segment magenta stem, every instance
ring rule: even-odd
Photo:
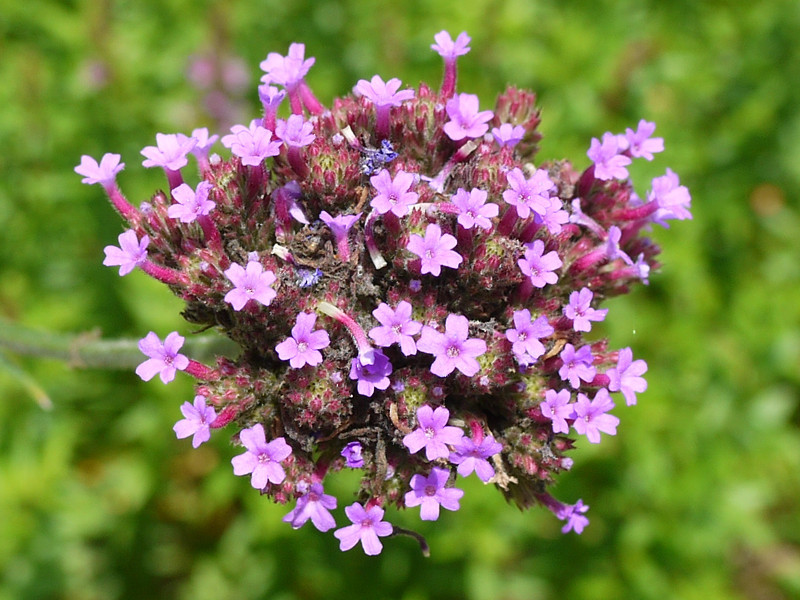
[[[126,221],[131,224],[137,224],[141,216],[138,210],[132,205],[126,199],[115,182],[104,188],[113,206]]]
[[[164,170],[167,177],[169,188],[170,191],[180,186],[184,181],[181,174],[180,170],[172,170],[165,167]]]
[[[376,134],[378,139],[388,139],[390,135],[390,105],[378,105],[376,108]]]
[[[445,101],[452,97],[455,91],[457,77],[456,58],[444,58],[444,72],[442,84],[440,92],[440,98]]]
[[[325,112],[325,108],[317,99],[305,81],[301,81],[299,85],[299,91],[304,106],[312,115],[320,115]]]
[[[308,176],[309,170],[302,153],[302,148],[295,146],[288,146],[287,153],[288,161],[291,167],[298,176],[302,179]]]

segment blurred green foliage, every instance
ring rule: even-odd
[[[612,301],[605,329],[614,347],[633,346],[635,355],[649,361],[649,389],[635,408],[619,408],[620,435],[574,452],[575,468],[559,483],[558,496],[591,504],[591,526],[580,536],[559,534],[559,523],[543,510],[516,512],[493,490],[471,481],[460,512],[421,526],[414,511],[390,517],[429,536],[433,556],[424,560],[411,539],[391,540],[381,558],[369,559],[356,550],[342,555],[334,538],[306,528],[295,533],[279,519],[288,509],[265,502],[228,465],[234,450],[221,434],[196,452],[170,432],[181,402],[192,396],[188,377],[169,385],[140,382],[132,373],[83,370],[61,362],[0,354],[0,600],[156,598],[299,600],[317,598],[520,600],[560,598],[786,599],[800,596],[800,393],[800,4],[794,1],[751,2],[626,0],[476,0],[336,1],[86,0],[0,0],[0,316],[18,324],[56,332],[141,337],[148,331],[191,330],[179,317],[180,302],[141,273],[122,279],[101,264],[103,246],[115,241],[121,226],[98,188],[84,187],[72,170],[82,154],[121,153],[127,166],[119,181],[131,200],[142,201],[161,185],[162,173],[141,168],[139,150],[161,132],[221,127],[257,114],[258,62],[270,51],[284,52],[291,41],[304,41],[317,62],[307,80],[324,103],[374,74],[439,85],[441,59],[429,49],[434,32],[468,30],[473,51],[460,61],[459,89],[480,94],[484,108],[508,82],[537,90],[543,111],[541,159],[567,157],[583,167],[590,137],[634,125],[641,117],[656,121],[667,151],[633,173],[645,194],[648,180],[671,166],[692,191],[694,219],[653,233],[664,249],[662,268],[647,287]],[[200,56],[241,57],[249,83],[244,93],[232,81],[227,115],[207,111],[207,93],[187,78],[191,59]],[[341,475],[333,486],[344,505],[354,482]]]

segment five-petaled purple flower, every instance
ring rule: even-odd
[[[262,82],[282,85],[288,89],[295,87],[303,79],[315,62],[315,58],[311,57],[307,59],[304,58],[305,50],[305,44],[299,43],[291,43],[286,57],[276,52],[269,53],[266,59],[260,63],[260,68],[265,71],[266,75],[262,76]]]
[[[140,241],[135,233],[132,229],[124,232],[118,236],[119,247],[111,245],[105,247],[104,252],[106,256],[103,262],[104,266],[120,266],[119,275],[122,276],[126,275],[145,262],[147,255],[147,247],[149,244],[149,237],[145,234]]]
[[[416,413],[418,428],[403,437],[403,443],[413,455],[424,447],[426,452],[426,458],[430,461],[440,458],[448,458],[450,454],[447,444],[455,446],[464,435],[460,428],[446,425],[449,419],[449,410],[441,406],[434,410],[427,404],[420,407]]]
[[[390,383],[389,377],[393,369],[391,362],[381,350],[371,348],[364,352],[360,352],[357,357],[352,359],[351,368],[349,375],[350,379],[358,381],[357,388],[359,394],[370,397],[374,394],[375,389],[383,390],[387,389]]]
[[[313,125],[310,121],[305,121],[302,115],[297,114],[293,114],[286,120],[277,120],[275,130],[276,137],[281,140],[288,146],[297,148],[306,146],[312,143],[316,137],[313,133]]]
[[[416,204],[418,197],[418,193],[409,191],[415,179],[414,174],[399,170],[393,179],[387,170],[383,169],[376,175],[369,178],[371,183],[378,193],[371,201],[370,205],[380,214],[391,212],[398,217],[402,217],[408,214],[410,206]]]
[[[200,394],[194,397],[194,403],[184,402],[180,409],[185,418],[180,420],[174,425],[173,429],[178,439],[183,439],[193,435],[192,444],[195,449],[210,439],[210,426],[215,420],[217,415],[213,407],[206,405],[206,398]]]
[[[457,443],[453,444],[454,448],[449,457],[451,463],[458,465],[457,472],[462,477],[466,477],[474,471],[480,480],[486,483],[495,475],[494,469],[487,459],[502,451],[503,446],[491,436],[485,436],[478,445],[471,437],[463,436]]]
[[[521,169],[515,167],[505,175],[510,187],[503,192],[503,199],[509,204],[515,207],[518,216],[523,219],[528,218],[531,212],[541,215],[545,215],[549,209],[551,203],[550,192],[556,187],[544,169],[537,169],[531,177],[526,179]]]
[[[530,312],[527,308],[520,311],[515,311],[513,317],[515,328],[506,330],[505,336],[512,344],[512,351],[519,360],[527,364],[535,360],[545,353],[544,345],[538,340],[554,334],[554,328],[550,325],[546,315],[539,315],[536,320],[532,322]]]
[[[364,466],[364,460],[362,454],[362,446],[360,442],[356,441],[352,441],[345,446],[341,452],[341,456],[345,457],[345,466],[352,468],[360,468]]]
[[[276,291],[271,286],[276,280],[276,276],[272,271],[264,270],[261,264],[256,260],[249,260],[246,269],[237,263],[233,263],[224,273],[235,287],[226,293],[224,301],[230,303],[236,312],[242,310],[249,300],[255,300],[265,306],[269,305],[276,295]]]
[[[222,137],[221,141],[224,146],[231,149],[232,153],[240,158],[243,165],[258,166],[268,157],[277,156],[280,152],[281,140],[272,140],[272,132],[261,126],[261,119],[252,120],[248,128],[242,125],[234,125],[231,129],[231,134]]]
[[[378,537],[384,537],[392,534],[393,528],[391,524],[383,520],[384,509],[379,506],[373,506],[366,510],[357,502],[345,508],[346,515],[353,524],[339,529],[334,532],[334,536],[340,540],[340,551],[346,551],[354,547],[360,541],[366,555],[379,555],[383,547]]]
[[[616,428],[620,421],[617,417],[606,413],[615,406],[606,388],[601,388],[596,393],[594,399],[590,401],[588,397],[582,393],[578,394],[576,403],[573,404],[573,426],[577,433],[587,436],[590,443],[600,443],[600,432],[606,433],[610,435],[616,435]]]
[[[602,142],[596,138],[592,138],[590,149],[587,151],[587,155],[594,163],[594,175],[596,179],[604,180],[621,179],[626,179],[628,176],[627,166],[631,164],[631,158],[621,153],[618,136],[607,131],[602,138]]]
[[[477,138],[483,136],[488,130],[488,123],[494,116],[492,111],[479,111],[479,100],[477,95],[462,93],[452,97],[447,103],[445,108],[450,120],[444,126],[444,131],[451,140],[458,141],[467,138]]]
[[[628,146],[628,150],[631,156],[636,157],[643,157],[649,161],[653,161],[653,153],[663,152],[664,148],[664,143],[663,138],[655,138],[651,137],[656,127],[655,123],[641,119],[635,132],[630,128],[626,128],[625,136]]]
[[[563,389],[557,392],[551,388],[545,391],[545,400],[540,403],[539,407],[543,416],[552,420],[553,432],[567,434],[569,430],[569,426],[566,419],[573,419],[573,409],[571,404],[569,404],[571,397],[569,390]]]
[[[652,189],[648,194],[647,198],[649,202],[657,202],[658,208],[650,218],[655,222],[668,228],[664,221],[669,218],[678,220],[693,219],[689,210],[691,199],[688,189],[679,183],[679,178],[672,170],[668,168],[665,175],[652,179]]]
[[[559,375],[562,380],[568,380],[571,386],[577,389],[580,385],[580,380],[591,382],[594,378],[596,374],[596,369],[593,365],[593,356],[589,345],[584,345],[576,351],[573,345],[568,343],[564,347],[559,356],[563,363],[559,370]]]
[[[320,214],[320,218],[331,230],[337,242],[340,243],[342,239],[346,239],[349,231],[361,216],[361,212],[354,215],[338,215],[334,217],[324,210]]]
[[[467,229],[471,229],[476,226],[486,230],[490,230],[492,226],[491,218],[498,216],[499,212],[499,208],[497,204],[491,203],[486,204],[487,192],[474,187],[469,193],[464,188],[458,188],[457,192],[451,197],[451,201],[459,210],[459,215],[457,219],[458,224]]]
[[[404,501],[406,507],[421,506],[420,516],[421,520],[433,521],[439,518],[440,506],[451,511],[457,511],[460,507],[459,500],[464,494],[463,490],[456,488],[449,488],[445,487],[450,475],[450,470],[434,467],[428,477],[418,474],[413,475],[410,482],[412,490],[405,494]]]
[[[515,126],[510,123],[505,123],[498,127],[492,128],[492,135],[497,144],[502,147],[513,147],[523,139],[526,131],[522,125],[517,125]]]
[[[176,171],[188,164],[187,156],[195,147],[198,141],[194,138],[183,135],[157,133],[156,138],[157,146],[149,146],[144,148],[141,152],[146,158],[142,163],[144,167],[161,167],[168,170]]]
[[[522,273],[530,278],[530,282],[534,287],[541,288],[548,284],[553,284],[557,282],[558,278],[554,271],[562,266],[562,262],[558,256],[557,252],[554,250],[544,254],[545,246],[542,240],[537,239],[531,244],[527,244],[524,257],[518,260],[517,263]]]
[[[231,458],[234,474],[238,476],[251,474],[251,484],[254,489],[265,489],[268,483],[279,484],[285,480],[285,472],[280,462],[284,460],[292,453],[292,449],[286,442],[283,437],[279,437],[267,443],[263,426],[259,422],[252,427],[244,429],[239,434],[241,442],[248,451],[244,453]]]
[[[420,270],[421,274],[430,273],[435,276],[440,276],[442,266],[457,269],[463,260],[462,256],[457,252],[453,250],[457,244],[456,238],[449,234],[442,234],[441,229],[437,224],[428,224],[424,238],[417,234],[411,234],[406,249],[420,257]]]
[[[337,501],[335,497],[325,494],[321,483],[312,483],[306,493],[298,499],[295,508],[285,515],[282,520],[291,524],[294,529],[298,529],[310,519],[312,523],[319,531],[326,532],[336,526],[335,520],[329,511],[337,508]]]
[[[320,350],[329,346],[330,340],[326,330],[313,330],[317,316],[315,313],[300,312],[297,316],[296,323],[292,329],[292,335],[276,346],[276,350],[281,360],[288,360],[292,368],[299,369],[306,365],[316,366],[322,362],[322,355]]]
[[[461,32],[454,42],[448,32],[443,30],[435,35],[434,39],[436,43],[431,45],[431,48],[446,59],[454,59],[458,56],[467,54],[470,50],[469,44],[471,39],[466,32]]]
[[[565,520],[566,524],[562,528],[562,533],[567,534],[570,530],[574,530],[576,534],[581,534],[583,530],[589,523],[589,519],[584,515],[589,509],[589,505],[584,505],[580,498],[575,505],[565,505],[561,511],[557,515],[561,520]]]
[[[95,159],[87,155],[82,155],[80,164],[73,169],[78,174],[84,176],[81,183],[88,184],[100,184],[104,187],[109,187],[115,183],[117,173],[123,169],[126,164],[120,162],[121,155],[117,154],[107,153],[103,155],[99,164]]]
[[[628,347],[620,350],[618,356],[618,362],[616,366],[607,370],[606,374],[609,378],[608,389],[613,392],[621,391],[625,399],[628,406],[635,405],[637,401],[636,394],[646,391],[647,387],[647,382],[642,376],[647,370],[647,365],[645,361],[640,359],[632,361],[632,350]]]
[[[178,353],[183,344],[185,339],[176,332],[169,333],[162,343],[156,333],[150,332],[138,342],[139,349],[149,359],[138,365],[135,371],[138,376],[145,381],[150,381],[157,373],[165,384],[170,382],[174,379],[176,370],[185,370],[189,365],[189,360],[185,355]]]
[[[213,185],[205,181],[198,182],[196,192],[188,185],[184,183],[172,190],[172,195],[177,203],[168,207],[167,213],[170,218],[178,219],[183,223],[189,223],[193,222],[200,216],[208,215],[211,210],[216,206],[215,202],[208,200],[210,190],[213,189]]]
[[[590,306],[593,296],[593,292],[585,287],[578,291],[571,292],[568,305],[564,307],[563,312],[568,319],[573,320],[573,330],[581,332],[588,332],[592,329],[591,321],[599,322],[604,320],[608,312],[608,309],[595,309]]]
[[[471,377],[481,369],[476,357],[483,355],[487,349],[486,342],[479,338],[469,338],[469,322],[466,316],[451,314],[446,317],[444,334],[428,326],[423,327],[421,335],[417,343],[418,350],[433,355],[435,359],[430,369],[432,373],[440,377],[445,377],[457,369],[466,376]]]
[[[402,352],[406,357],[417,353],[416,344],[412,336],[417,335],[422,330],[422,323],[412,320],[412,305],[406,301],[401,301],[394,310],[385,303],[381,303],[372,313],[381,325],[370,330],[368,335],[381,347],[388,347],[395,343],[399,344]]]
[[[402,102],[414,98],[415,92],[411,89],[407,89],[398,91],[402,83],[400,79],[394,78],[384,82],[379,75],[374,75],[370,81],[362,79],[354,87],[354,91],[369,100],[377,107],[395,107],[400,106]]]

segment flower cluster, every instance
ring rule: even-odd
[[[441,510],[458,511],[464,493],[456,484],[473,473],[522,508],[541,504],[578,534],[588,524],[586,504],[562,504],[547,489],[574,462],[566,454],[581,435],[593,444],[616,432],[621,419],[611,414],[617,392],[630,407],[646,389],[644,360],[634,360],[630,347],[612,351],[596,331],[608,313],[599,303],[648,278],[660,249],[642,234],[655,224],[691,218],[689,193],[670,169],[640,198],[629,179],[628,164],[663,151],[663,140],[653,137],[655,125],[643,120],[623,134],[607,133],[591,141],[583,171],[566,161],[535,163],[539,117],[533,93],[509,87],[488,111],[476,95],[456,92],[457,58],[469,52],[470,37],[439,32],[432,47],[444,60],[444,79],[438,92],[423,84],[414,91],[377,75],[357,82],[353,93],[324,108],[304,80],[314,62],[302,44],[292,44],[286,56],[271,52],[261,64],[263,115],[218,137],[201,128],[189,134],[157,134],[156,145],[143,149],[145,167],[163,168],[168,188],[135,208],[115,183],[124,165],[114,153],[95,160],[85,155],[76,170],[87,184],[100,183],[127,226],[116,246],[107,246],[105,263],[124,276],[138,268],[165,284],[187,304],[183,314],[190,323],[219,329],[241,347],[240,354],[205,365],[180,353],[185,338],[173,331],[163,339],[151,331],[139,344],[146,359],[135,371],[144,379],[172,380],[180,370],[197,379],[195,399],[184,403],[174,433],[197,447],[226,425],[244,451],[232,459],[233,472],[279,503],[295,502],[284,520],[296,529],[309,521],[322,532],[333,529],[343,551],[360,544],[368,555],[381,553],[383,538],[400,534],[422,537],[384,521],[387,507],[420,507],[421,520],[438,520]],[[360,489],[344,512],[350,523],[336,529],[337,499],[324,492],[325,478],[343,468],[362,470]],[[196,183],[183,181],[190,153],[197,159],[200,176]],[[229,158],[208,152],[219,138]]]

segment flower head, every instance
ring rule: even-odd
[[[329,511],[337,508],[337,501],[335,497],[325,494],[321,483],[313,483],[306,494],[298,498],[295,508],[285,515],[282,520],[291,524],[293,529],[297,529],[301,527],[310,519],[315,527],[322,532],[328,531],[336,526],[335,520]]]
[[[463,260],[462,256],[457,252],[453,250],[457,244],[456,238],[449,234],[442,234],[440,227],[435,224],[429,224],[426,228],[425,238],[423,238],[417,234],[411,234],[406,249],[420,257],[421,261],[420,270],[422,274],[429,273],[435,276],[440,276],[442,266],[457,269]]]
[[[163,383],[169,383],[174,379],[176,370],[185,370],[189,364],[189,359],[178,352],[184,343],[184,338],[176,332],[169,333],[162,343],[155,332],[150,332],[138,342],[139,349],[148,359],[139,365],[134,372],[145,381],[149,381],[158,373]]]
[[[645,361],[640,359],[635,361],[632,360],[632,351],[630,347],[619,350],[617,365],[607,370],[606,374],[609,378],[608,389],[613,392],[621,391],[629,407],[636,404],[636,393],[641,393],[647,390],[647,382],[642,376],[647,370],[647,365]]]
[[[550,205],[550,192],[555,186],[545,170],[539,169],[527,180],[520,168],[513,168],[506,176],[510,188],[503,192],[503,198],[509,204],[514,206],[520,218],[528,218],[532,211],[540,216],[546,214]]]
[[[606,388],[600,388],[591,402],[585,394],[579,393],[576,402],[573,406],[574,421],[573,426],[577,433],[585,435],[590,443],[600,443],[600,432],[616,436],[616,428],[620,421],[617,417],[606,413],[615,407]]]
[[[177,203],[170,206],[167,213],[170,218],[177,219],[184,223],[190,223],[196,220],[200,216],[208,215],[212,209],[216,206],[215,202],[208,200],[209,193],[213,186],[209,183],[205,181],[201,181],[198,185],[196,191],[188,185],[184,183],[172,190],[172,195]]]
[[[450,475],[449,470],[438,467],[434,467],[428,477],[418,474],[413,475],[410,482],[412,490],[405,494],[404,501],[406,507],[421,506],[420,519],[432,521],[439,519],[440,506],[448,510],[455,511],[460,509],[459,500],[464,494],[463,490],[455,488],[449,488],[445,487]]]
[[[484,437],[477,445],[471,437],[463,436],[454,446],[454,450],[450,454],[449,459],[451,463],[458,465],[457,472],[462,477],[466,477],[474,471],[482,482],[487,483],[496,473],[487,459],[501,452],[503,448],[502,444],[495,441],[494,437],[490,435]]]
[[[289,116],[287,120],[277,120],[275,130],[276,137],[284,142],[287,146],[296,147],[303,147],[312,143],[316,137],[313,133],[313,123],[304,120],[303,116],[298,114],[294,114]]]
[[[355,503],[345,508],[346,515],[353,524],[339,529],[334,532],[334,536],[340,540],[340,551],[347,551],[360,542],[366,555],[378,555],[382,550],[382,544],[378,538],[390,535],[394,529],[391,524],[383,520],[384,510],[378,506],[373,506],[366,510],[361,504]]]
[[[583,287],[580,291],[575,291],[570,294],[568,305],[564,307],[563,311],[565,316],[569,319],[573,320],[573,330],[587,332],[591,330],[591,321],[597,322],[603,321],[608,313],[608,309],[595,309],[590,306],[593,296],[593,292],[587,288]]]
[[[393,179],[388,171],[383,169],[378,174],[371,177],[370,181],[372,185],[378,192],[369,204],[380,214],[391,212],[398,217],[402,217],[409,213],[409,207],[417,203],[418,193],[409,191],[415,179],[414,174],[399,170]]]
[[[276,346],[276,350],[280,359],[289,361],[291,367],[297,369],[301,368],[307,364],[313,366],[319,365],[322,361],[322,355],[320,350],[329,346],[330,342],[328,333],[324,330],[313,330],[317,315],[313,313],[300,312],[297,317],[296,323],[292,329],[292,335]]]
[[[562,380],[568,380],[573,388],[578,388],[580,385],[580,380],[591,382],[594,378],[596,374],[596,369],[592,365],[594,359],[589,345],[584,345],[576,351],[573,345],[568,343],[564,347],[560,355],[563,364],[559,370],[559,375]]]
[[[470,50],[469,44],[471,39],[466,32],[461,32],[454,42],[447,31],[443,30],[435,35],[434,39],[436,43],[431,45],[431,48],[438,53],[445,59],[454,59],[458,56],[467,54]]]
[[[285,472],[280,462],[284,460],[292,453],[292,449],[286,442],[283,437],[279,437],[267,443],[263,426],[258,422],[253,427],[244,429],[240,432],[239,438],[247,451],[232,458],[233,471],[236,476],[251,474],[251,486],[256,489],[265,489],[268,483],[279,484],[285,480]]]
[[[414,90],[408,89],[398,91],[402,83],[400,79],[394,78],[384,82],[380,76],[376,75],[369,81],[361,79],[354,88],[355,92],[368,99],[377,107],[390,106],[399,107],[403,101],[413,99],[415,94]]]
[[[387,389],[390,383],[389,375],[392,373],[392,364],[386,356],[381,350],[374,349],[370,349],[352,359],[350,373],[349,375],[350,379],[358,381],[357,388],[359,394],[370,397],[374,394],[375,389],[383,390]]]
[[[400,345],[401,350],[405,356],[416,354],[417,350],[415,341],[412,336],[417,335],[422,330],[422,324],[412,319],[412,305],[406,301],[401,301],[394,310],[385,303],[381,303],[372,313],[381,325],[370,330],[368,335],[381,347],[387,347],[396,343]]]
[[[434,410],[427,404],[420,407],[416,412],[418,428],[403,437],[403,443],[413,455],[424,447],[426,451],[426,458],[430,461],[440,458],[448,458],[450,454],[447,444],[454,445],[458,443],[463,436],[463,432],[460,428],[446,425],[449,419],[449,409],[439,406]]]
[[[649,161],[653,161],[653,153],[663,152],[664,148],[664,143],[663,138],[651,138],[656,126],[655,123],[641,119],[635,132],[630,128],[626,129],[625,137],[628,145],[628,150],[633,157],[643,157]]]
[[[272,132],[260,125],[260,119],[252,121],[248,128],[241,125],[234,125],[231,129],[231,134],[222,137],[221,141],[224,146],[231,149],[232,153],[241,159],[242,164],[252,166],[259,166],[267,157],[276,156],[280,153],[280,141],[272,139]]]
[[[497,204],[491,203],[486,204],[487,194],[485,191],[475,188],[468,192],[460,187],[452,197],[451,202],[459,209],[458,224],[467,229],[471,229],[476,226],[489,231],[492,227],[491,218],[497,217],[499,213],[499,208]]]
[[[127,230],[118,236],[119,247],[109,245],[103,248],[106,256],[103,262],[104,266],[119,266],[119,276],[125,276],[138,266],[144,263],[147,257],[147,247],[150,241],[148,235],[143,235],[140,241],[133,230]]]
[[[624,179],[628,178],[628,172],[626,167],[633,161],[629,157],[621,153],[618,136],[608,132],[602,136],[602,142],[596,138],[592,138],[591,145],[587,155],[594,163],[595,170],[594,173],[596,178],[601,180]]]
[[[569,430],[569,426],[566,420],[574,418],[572,405],[569,404],[571,397],[569,390],[561,390],[557,392],[552,389],[548,389],[545,393],[545,400],[540,403],[539,407],[543,416],[550,419],[552,423],[553,432],[567,434]]]
[[[445,322],[445,332],[441,333],[430,327],[425,326],[417,343],[417,348],[421,351],[432,355],[436,357],[430,369],[432,373],[440,377],[445,377],[457,369],[466,376],[470,377],[476,374],[481,368],[476,358],[487,351],[486,341],[478,338],[469,338],[469,323],[467,318],[461,315],[449,314]]]
[[[462,93],[451,98],[447,103],[445,108],[450,120],[444,126],[444,131],[450,139],[457,141],[467,138],[477,138],[483,136],[488,130],[488,123],[494,116],[492,111],[479,111],[479,100],[477,95]]]
[[[555,250],[544,254],[545,245],[542,240],[537,239],[531,244],[527,245],[523,258],[518,260],[518,265],[522,273],[530,278],[531,284],[537,288],[542,288],[548,284],[554,284],[558,281],[558,277],[554,271],[562,266],[563,264]]]
[[[105,153],[102,158],[100,164],[93,158],[87,155],[82,155],[80,164],[73,169],[78,174],[84,176],[81,183],[88,184],[100,184],[107,187],[115,183],[116,175],[124,168],[125,164],[120,162],[121,155],[117,154]]]
[[[175,424],[173,428],[177,438],[182,439],[193,435],[192,446],[196,448],[210,439],[210,426],[215,420],[217,415],[213,407],[206,405],[206,398],[201,395],[197,395],[194,399],[194,403],[184,402],[180,409],[184,417]]]
[[[156,133],[156,139],[157,145],[145,147],[141,152],[146,158],[142,163],[144,167],[161,167],[172,171],[176,171],[188,164],[187,155],[196,147],[197,139],[183,135]]]
[[[250,260],[245,268],[235,262],[223,273],[235,286],[224,296],[224,301],[230,303],[236,311],[242,310],[249,300],[254,300],[267,307],[275,297],[277,292],[271,287],[276,280],[275,274],[270,270],[265,271],[258,260]]]

